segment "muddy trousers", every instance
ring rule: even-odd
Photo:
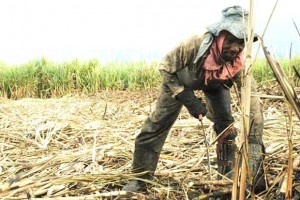
[[[182,103],[172,97],[172,92],[166,87],[162,86],[158,97],[155,111],[148,117],[144,124],[140,133],[137,137],[135,143],[135,147],[133,163],[133,172],[150,172],[143,177],[147,178],[152,177],[156,169],[161,150],[164,144],[168,134],[171,128],[178,116],[182,108]],[[224,87],[221,87],[217,90],[205,90],[204,93],[206,97],[207,108],[208,110],[207,118],[214,122],[214,128],[216,133],[219,134],[231,124],[234,120],[231,113],[231,108],[230,104],[231,100],[230,91]],[[254,97],[251,101],[251,127],[250,142],[262,145],[262,134],[263,122],[259,103],[259,99]],[[230,169],[231,171],[233,165],[225,166],[226,170],[220,169],[220,173],[227,174]],[[234,142],[234,138],[230,136],[226,138],[229,144],[230,143]],[[220,155],[225,155],[230,154],[230,152],[216,152]],[[228,156],[234,160],[234,156]]]
[[[135,148],[133,162],[133,172],[150,172],[143,178],[151,178],[153,175],[156,169],[161,150],[164,144],[168,134],[172,126],[176,120],[182,108],[182,103],[174,98],[171,91],[166,87],[162,85],[156,104],[156,108],[154,112],[147,118],[140,132],[135,141]]]

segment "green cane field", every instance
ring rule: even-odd
[[[118,61],[102,64],[99,60],[93,59],[85,61],[75,60],[65,62],[57,63],[51,61],[43,58],[43,59],[31,61],[25,64],[14,66],[8,66],[0,62],[0,96],[16,99],[28,97],[40,98],[61,97],[67,95],[77,94],[81,93],[88,94],[96,94],[103,90],[110,91],[131,91],[150,90],[157,87],[160,83],[161,79],[157,67],[158,63],[141,61],[133,62],[118,62]],[[271,85],[275,84],[274,80],[274,75],[265,59],[258,59],[254,62],[253,69],[253,74],[256,79],[258,84]],[[295,70],[300,71],[300,57],[296,56],[291,59],[281,59],[278,61],[288,77],[292,85],[298,86],[298,79]]]

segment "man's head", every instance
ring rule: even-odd
[[[236,59],[236,58],[244,48],[244,39],[240,39],[236,37],[232,34],[231,33],[226,31],[222,31],[222,32],[226,32],[226,34],[225,38],[223,42],[221,53],[221,57],[225,60],[228,61],[232,61]]]
[[[221,31],[227,31],[237,38],[240,39],[245,39],[245,35],[247,39],[248,29],[248,11],[239,6],[233,6],[231,7],[225,8],[222,12],[222,18],[220,21],[213,24],[207,27],[207,28],[213,35],[217,36],[219,35]],[[256,34],[253,41],[257,41],[257,35]]]

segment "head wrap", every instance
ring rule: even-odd
[[[208,31],[212,33],[214,36],[218,36],[222,30],[226,30],[232,34],[236,37],[240,39],[248,38],[248,11],[239,6],[234,6],[226,8],[222,11],[222,16],[221,20],[207,27]],[[254,41],[257,41],[257,34],[254,34]]]
[[[228,80],[233,77],[242,69],[243,63],[243,57],[242,55],[243,51],[241,51],[233,61],[226,61],[221,57],[222,49],[223,44],[225,39],[228,34],[229,33],[225,31],[221,31],[217,37],[215,37],[210,47],[208,56],[206,58],[204,62],[203,67],[205,70],[205,84],[207,84],[209,80]]]

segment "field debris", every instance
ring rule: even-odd
[[[154,180],[147,183],[147,192],[137,193],[131,193],[120,191],[123,185],[135,176],[130,171],[134,146],[134,140],[146,118],[155,108],[156,91],[133,92],[123,91],[108,92],[104,91],[99,94],[91,96],[78,95],[60,98],[42,99],[25,98],[18,100],[0,99],[0,199],[26,199],[30,198],[57,199],[178,199],[204,199],[229,193],[232,184],[230,180],[217,180],[217,168],[214,142],[216,138],[210,121],[205,118],[203,122],[209,143],[209,155],[211,163],[211,175],[208,171],[205,140],[197,120],[192,118],[184,108],[171,131],[163,148]],[[257,199],[275,199],[282,195],[282,191],[287,164],[288,143],[287,139],[288,119],[285,112],[287,108],[283,99],[274,99],[262,98],[265,119],[264,138],[266,149],[265,171],[268,182],[268,190],[261,194],[257,195]],[[293,189],[293,195],[299,199],[300,189],[300,134],[299,122],[296,117],[293,126],[293,156],[294,160]],[[239,112],[234,112],[236,121],[235,126],[239,129],[241,125]],[[237,109],[234,103],[232,109]]]

